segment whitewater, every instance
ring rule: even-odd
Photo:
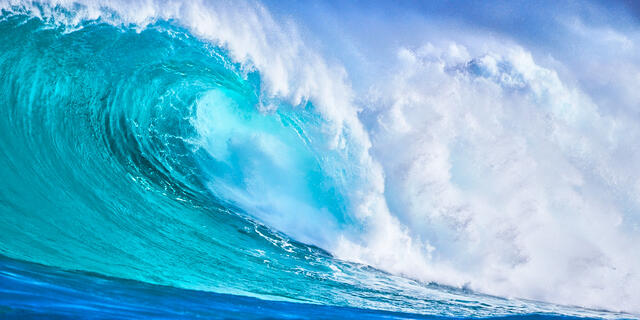
[[[172,296],[194,313],[147,313],[151,317],[251,317],[258,305],[267,317],[371,318],[470,317],[543,315],[570,317],[637,318],[640,313],[640,139],[637,84],[640,79],[637,13],[621,4],[535,4],[475,4],[456,11],[442,4],[337,3],[329,2],[297,3],[238,1],[0,1],[0,316],[53,315],[83,318],[82,305],[104,318],[140,317]],[[77,300],[75,312],[64,309]]]

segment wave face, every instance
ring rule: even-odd
[[[578,184],[595,193],[580,173],[607,161],[597,158],[577,168],[573,166],[599,144],[571,145],[582,131],[615,131],[612,120],[600,115],[591,102],[562,83],[554,72],[539,66],[521,49],[476,56],[455,44],[445,51],[431,46],[398,52],[397,73],[380,79],[388,84],[367,94],[368,108],[357,104],[359,92],[348,84],[345,68],[331,66],[316,51],[304,46],[295,28],[278,24],[263,6],[246,2],[231,8],[216,4],[62,3],[4,3],[0,23],[0,181],[0,254],[12,259],[172,287],[279,300],[452,316],[476,316],[545,313],[606,317],[616,315],[525,300],[499,298],[478,293],[634,311],[638,255],[628,248],[634,243],[633,228],[620,227],[624,215],[605,216],[588,211],[599,206],[573,194]],[[556,199],[545,188],[553,179],[535,178],[537,173],[564,170],[575,180],[558,182]],[[529,155],[529,148],[539,148],[563,166],[547,165]],[[496,99],[520,102],[526,116],[494,103]],[[553,134],[540,139],[527,135],[540,125],[553,127]],[[532,116],[529,128],[506,128],[507,121]],[[508,203],[498,196],[515,185],[523,187]],[[555,276],[543,275],[553,262],[561,264]],[[568,213],[577,208],[586,208],[581,218]],[[593,231],[602,236],[602,242],[594,244]],[[477,111],[465,107],[480,100]],[[561,227],[573,218],[577,227]],[[606,221],[599,227],[586,227],[595,221]],[[489,110],[499,118],[484,119]],[[428,101],[451,101],[436,106]]]
[[[2,20],[3,83],[2,109],[3,151],[3,180],[11,187],[2,194],[3,214],[2,253],[11,257],[72,269],[88,270],[114,276],[183,287],[230,292],[245,292],[295,298],[298,290],[315,302],[328,293],[303,285],[312,273],[321,278],[331,272],[331,259],[324,251],[294,242],[249,218],[233,204],[247,205],[237,189],[270,192],[266,187],[282,189],[300,201],[310,199],[339,205],[341,200],[328,192],[316,198],[314,193],[330,180],[320,172],[320,164],[305,143],[309,139],[296,124],[304,114],[295,115],[282,111],[262,115],[255,108],[259,93],[257,74],[243,77],[223,53],[164,23],[150,26],[141,32],[100,23],[88,23],[75,32],[51,26],[38,19],[23,15],[10,15]],[[305,185],[290,184],[286,179],[295,180],[310,179]],[[301,172],[284,173],[282,165]],[[200,130],[208,134],[204,142]],[[257,196],[248,192],[244,197]]]

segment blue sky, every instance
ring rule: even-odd
[[[629,116],[638,117],[638,110],[629,110],[629,106],[637,102],[635,95],[628,97],[632,88],[620,87],[619,72],[607,73],[613,66],[623,69],[628,65],[640,66],[640,56],[634,48],[622,48],[624,41],[634,42],[639,36],[640,5],[633,1],[420,1],[331,1],[327,2],[315,1],[301,3],[282,1],[265,1],[267,7],[277,16],[295,21],[309,42],[316,42],[328,58],[334,56],[339,62],[352,69],[354,74],[367,75],[351,79],[357,87],[365,79],[376,76],[370,71],[388,68],[389,57],[394,55],[399,46],[416,47],[428,42],[451,41],[473,43],[474,39],[481,42],[488,38],[498,41],[510,41],[525,48],[533,54],[538,63],[555,67],[565,81],[576,81],[606,108],[614,112],[625,111]]]

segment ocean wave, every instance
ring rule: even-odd
[[[398,48],[386,71],[363,92],[349,82],[359,80],[348,66],[328,62],[292,20],[280,21],[260,3],[176,2],[3,2],[0,22],[1,120],[2,174],[0,252],[6,256],[53,266],[184,288],[280,299],[407,311],[465,315],[479,312],[475,306],[457,305],[446,311],[425,304],[471,295],[468,289],[495,295],[619,310],[637,310],[640,258],[632,246],[636,241],[633,191],[637,178],[626,173],[635,167],[614,157],[621,152],[635,160],[633,121],[604,112],[588,94],[566,81],[552,67],[539,65],[530,52],[515,44],[501,43],[482,48],[455,42]],[[502,313],[503,300],[477,294],[486,314]],[[543,304],[521,302],[528,313],[549,307]]]

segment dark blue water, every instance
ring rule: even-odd
[[[180,289],[172,287],[152,285],[142,282],[110,278],[92,274],[64,271],[44,266],[0,257],[0,319],[19,319],[42,318],[57,319],[72,318],[95,319],[170,319],[196,318],[219,319],[418,319],[458,319],[464,317],[448,317],[389,312],[355,308],[262,300],[256,298]],[[501,319],[583,319],[580,317],[572,317],[555,314],[534,313],[514,316],[495,317]]]

